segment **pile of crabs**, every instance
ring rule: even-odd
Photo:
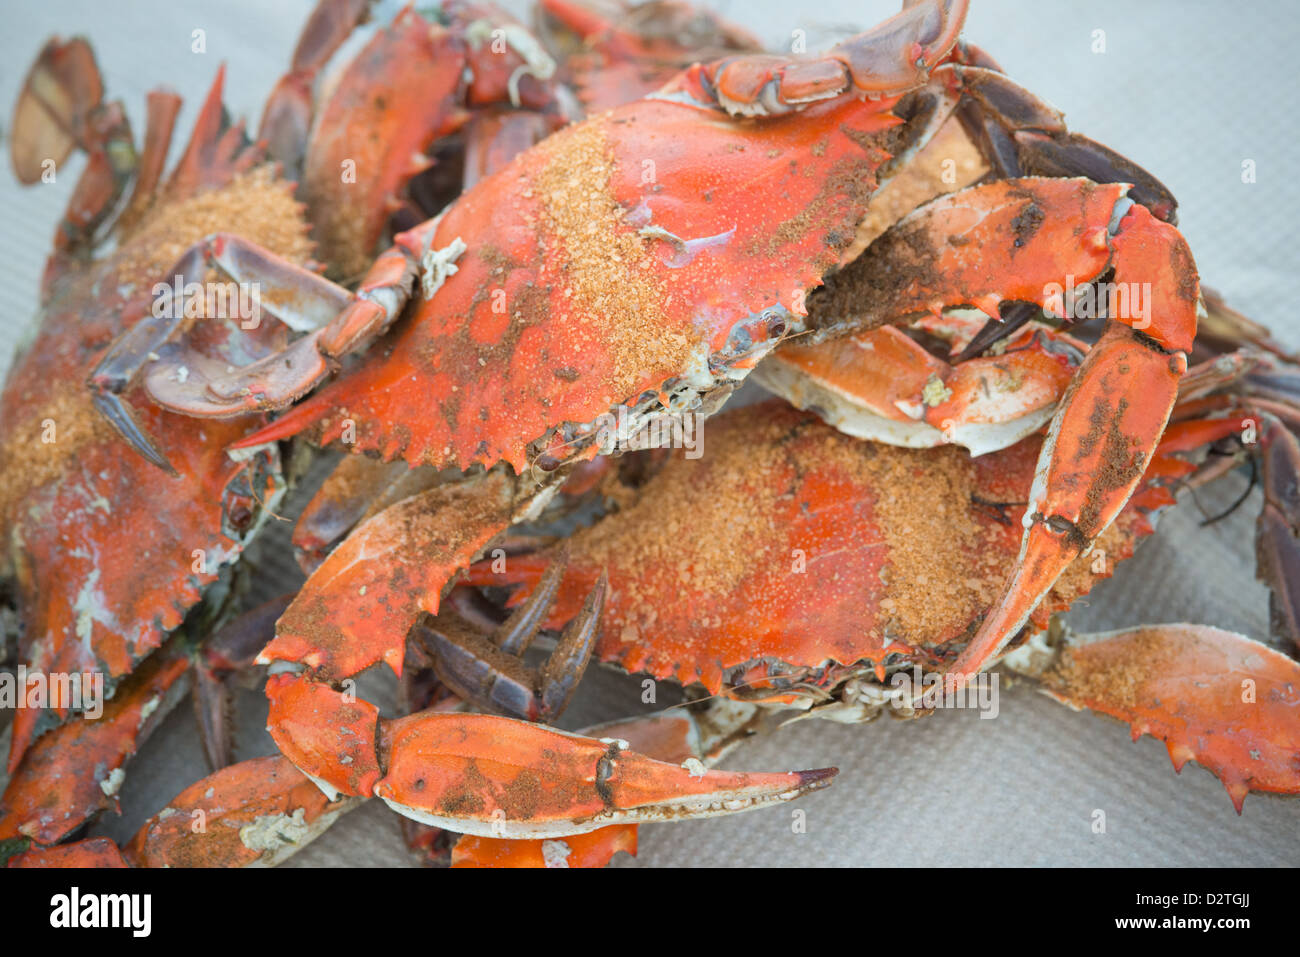
[[[1063,703],[1117,717],[1219,776],[1239,810],[1246,793],[1300,791],[1300,665],[1288,654],[1297,635],[1300,385],[1293,359],[1266,331],[1202,289],[1168,189],[1136,164],[1080,134],[961,35],[967,0],[922,0],[816,57],[766,53],[750,34],[677,0],[542,0],[533,30],[488,4],[449,0],[373,22],[366,0],[320,0],[253,137],[225,118],[219,72],[176,166],[165,170],[180,98],[152,92],[139,146],[120,103],[108,102],[88,43],[51,40],[32,67],[12,121],[13,170],[27,184],[79,149],[87,158],[43,275],[39,322],[0,394],[0,575],[7,612],[0,661],[25,694],[64,675],[99,676],[106,700],[3,710],[8,779],[0,803],[0,858],[12,866],[277,864],[366,798],[379,797],[407,820],[406,837],[426,859],[465,865],[599,865],[635,845],[637,825],[766,808],[831,784],[835,769],[746,774],[709,768],[780,712],[854,721],[934,710],[916,686],[890,679],[923,668],[956,694],[992,667],[1029,675]],[[1191,623],[1076,635],[1056,617],[1130,556],[1178,490],[1211,482],[1249,461],[1265,487],[1256,548],[1276,632],[1266,642]],[[85,831],[114,801],[145,737],[190,693],[213,774],[180,792],[123,847]],[[688,704],[572,733],[553,728],[592,660],[686,688]],[[307,579],[298,593],[247,609],[243,554],[293,495],[303,502],[292,540]],[[248,674],[264,683],[276,755],[231,764],[230,682]],[[357,696],[355,676],[383,664],[401,680],[397,717]],[[699,429],[698,455],[644,441],[667,422]],[[725,406],[752,371],[770,396]],[[338,51],[363,23],[371,35],[349,60]],[[314,489],[324,454],[339,463]]]

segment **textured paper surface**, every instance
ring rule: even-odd
[[[1300,863],[1300,802],[1252,795],[1238,818],[1217,779],[1192,764],[1176,777],[1161,745],[1149,738],[1131,744],[1126,727],[1108,719],[1069,712],[1022,683],[1003,692],[998,719],[981,721],[973,712],[944,712],[925,720],[846,726],[804,720],[733,755],[728,767],[762,769],[840,766],[836,786],[793,805],[806,811],[806,833],[793,834],[789,807],[714,821],[642,829],[640,866],[965,864],[1272,865]],[[1011,76],[1065,111],[1071,127],[1120,150],[1159,175],[1180,200],[1180,225],[1193,247],[1204,281],[1293,346],[1300,346],[1300,322],[1287,298],[1294,264],[1296,85],[1292,60],[1300,36],[1296,9],[1286,1],[1228,5],[1148,2],[1045,3],[975,0],[965,36],[995,54]],[[29,63],[47,35],[83,33],[94,41],[110,97],[122,98],[137,130],[142,129],[145,92],[165,83],[186,97],[177,129],[186,133],[219,62],[228,63],[226,103],[256,125],[262,101],[287,62],[308,2],[236,0],[210,5],[149,0],[108,5],[94,0],[54,0],[9,8],[0,42],[0,108],[8,110]],[[1145,622],[1196,620],[1263,638],[1267,632],[1266,592],[1253,578],[1252,522],[1260,501],[1256,491],[1233,516],[1206,529],[1190,499],[1164,517],[1161,532],[1070,615],[1075,627],[1100,630]],[[29,322],[48,241],[82,165],[78,158],[50,185],[20,190],[8,172],[0,176],[0,370]],[[179,709],[129,768],[121,818],[107,818],[98,829],[122,839],[203,771],[189,709]],[[777,49],[801,28],[812,51],[894,12],[895,4],[823,0],[808,11],[786,2],[731,3],[722,7]],[[377,801],[346,817],[290,865],[401,865],[409,863],[393,816]],[[592,673],[565,727],[640,709],[638,683],[616,675]],[[240,756],[270,753],[260,694],[244,695]],[[1215,515],[1245,490],[1244,475],[1200,495],[1204,510]],[[268,594],[294,579],[290,561],[262,567],[259,588]],[[207,30],[207,54],[192,54],[189,37],[196,27]],[[383,701],[392,681],[381,675],[366,684]],[[1107,833],[1092,834],[1093,811],[1106,812]],[[1258,182],[1241,182],[1244,160],[1255,161]],[[1106,53],[1091,52],[1101,30]]]

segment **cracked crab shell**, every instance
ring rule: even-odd
[[[431,249],[449,250],[459,238],[468,247],[432,299],[420,300],[360,364],[246,443],[284,437],[311,427],[325,443],[355,427],[356,449],[419,464],[467,466],[506,461],[519,473],[531,462],[530,444],[546,437],[554,454],[613,407],[677,389],[701,392],[742,374],[804,314],[803,299],[852,241],[899,121],[888,110],[894,101],[837,101],[760,123],[728,120],[723,114],[674,100],[650,97],[554,134],[464,195],[440,218]]]
[[[975,458],[956,448],[912,450],[854,440],[780,401],[771,401],[726,412],[707,420],[700,432],[702,457],[689,458],[680,451],[634,497],[630,505],[568,539],[569,565],[550,622],[553,628],[571,617],[603,567],[610,585],[596,656],[632,671],[704,685],[712,694],[741,683],[763,685],[770,674],[868,661],[879,665],[888,654],[901,653],[935,665],[954,655],[992,601],[1019,548],[1022,516],[1041,440],[1034,436],[1005,450]],[[1034,616],[1040,624],[1112,572],[1115,562],[1131,555],[1137,537],[1152,530],[1144,514],[1132,507],[1103,538],[1104,561],[1089,556],[1069,569]],[[469,572],[473,584],[529,583],[511,600],[518,601],[554,557],[543,551],[509,558],[503,573],[480,561]]]

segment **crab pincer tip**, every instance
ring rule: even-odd
[[[837,767],[824,768],[795,772],[799,778],[797,788],[802,791],[816,790],[828,787],[840,771]]]

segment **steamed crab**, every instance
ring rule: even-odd
[[[316,385],[335,361],[394,322],[417,284],[421,296],[382,348],[245,445],[253,448],[318,422],[317,435],[427,467],[509,464],[405,500],[367,522],[324,563],[283,619],[264,659],[302,662],[308,678],[280,676],[270,684],[276,742],[303,769],[334,791],[389,796],[366,777],[390,758],[337,750],[345,700],[327,686],[380,659],[401,671],[409,632],[422,612],[435,613],[448,580],[518,518],[540,516],[561,483],[596,453],[594,421],[622,404],[636,427],[660,411],[713,411],[746,373],[790,334],[879,353],[921,372],[899,395],[852,394],[853,418],[899,420],[927,442],[961,441],[980,431],[981,452],[1008,445],[1054,416],[1043,458],[1018,571],[977,631],[944,640],[933,662],[966,675],[1002,651],[1069,565],[1121,512],[1152,466],[1194,326],[1197,281],[1185,246],[1170,225],[1173,204],[1159,184],[1102,148],[1064,132],[1058,116],[1001,77],[976,50],[954,46],[964,4],[921,4],[816,62],[740,57],[689,70],[663,92],[551,138],[466,194],[439,219],[403,235],[379,261],[341,317],[270,361],[235,374],[202,365],[191,352],[118,342],[109,357],[148,368],[144,385],[155,399],[182,412],[217,416],[280,405]],[[1061,311],[1067,275],[1155,286],[1156,316],[1134,334],[1138,316],[1114,314],[1102,339],[1089,350],[1050,329],[1030,328],[986,368],[1012,371],[1035,388],[1007,388],[988,431],[985,410],[958,388],[979,363],[948,369],[888,332],[888,323],[931,314],[913,327],[971,346],[970,317],[947,315],[948,305],[976,305],[996,319],[1003,301],[1029,299],[1048,313]],[[946,199],[921,198],[915,213],[874,237],[858,228],[898,177],[954,114],[972,114],[995,148],[994,179]],[[465,698],[476,701],[512,684],[511,667],[463,632],[435,646],[441,676]],[[787,391],[822,396],[844,384],[820,373],[845,365],[831,350],[830,359],[786,354]],[[1071,171],[1071,164],[1098,179],[1137,180],[1131,207],[1123,186],[1016,176],[1027,170]],[[647,328],[603,293],[612,274],[661,325]],[[755,197],[774,180],[787,191],[774,216],[797,212],[780,225],[754,215]],[[1101,481],[1074,495],[1060,465],[1075,450]],[[237,247],[245,274],[285,278],[278,262],[245,244]],[[574,330],[581,363],[554,367],[551,337]],[[879,681],[895,648],[884,642],[839,665],[866,664]],[[414,806],[395,800],[406,812],[469,830],[444,804]],[[656,657],[661,636],[633,634],[628,642],[645,663]],[[812,287],[868,242],[870,247],[818,294]],[[294,291],[342,304],[344,291],[299,284]],[[718,686],[733,665],[696,669],[706,687]],[[148,437],[119,420],[142,449],[165,461]],[[650,160],[651,180],[636,183],[631,159]],[[376,545],[401,558],[396,569],[376,562]],[[144,344],[163,346],[171,330],[151,328]],[[698,135],[704,147],[698,156],[673,149]],[[1141,386],[1105,380],[1146,370]],[[1111,426],[1106,444],[1095,439],[1099,420]],[[177,367],[200,370],[178,383]],[[599,242],[581,238],[590,224]]]

